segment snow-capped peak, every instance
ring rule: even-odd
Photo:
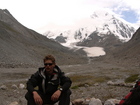
[[[98,36],[103,37],[107,35],[113,34],[114,35],[119,39],[123,41],[128,41],[132,36],[135,31],[135,28],[129,23],[118,17],[114,14],[107,11],[108,12],[102,11],[95,11],[90,17],[82,19],[76,22],[74,26],[69,27],[69,29],[65,30],[55,30],[51,31],[49,30],[44,33],[47,37],[55,40],[66,45],[76,44],[77,42],[81,42],[85,40],[90,40],[90,35],[95,32],[98,33]]]

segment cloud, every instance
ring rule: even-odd
[[[69,25],[74,24],[74,22],[80,20],[78,19],[89,17],[93,14],[95,10],[100,9],[107,9],[108,11],[112,11],[119,15],[120,16],[124,17],[124,12],[130,11],[134,12],[138,20],[136,21],[139,21],[140,19],[140,5],[139,7],[140,1],[138,0],[21,0],[3,0],[2,2],[1,0],[0,7],[3,9],[8,9],[13,16],[22,24],[30,28],[35,29],[46,25],[47,24],[57,24],[64,25],[68,24]]]
[[[81,2],[81,6],[83,6],[85,10],[85,7],[87,12],[88,10],[89,14],[90,14],[94,12],[95,10],[100,9],[109,9],[107,10],[111,11],[115,12],[119,16],[123,18],[130,22],[134,23],[134,22],[136,23],[140,21],[140,5],[139,7],[140,1],[138,0],[84,0]],[[127,17],[128,16],[130,16],[130,20],[130,21],[129,20],[129,19],[126,19]],[[134,19],[133,21],[131,20]],[[126,16],[124,15],[128,15]]]
[[[122,0],[121,2],[117,2],[119,3],[112,8],[113,11],[121,16],[123,17],[121,18],[126,17],[128,17],[129,18],[130,16],[133,20],[134,18],[134,21],[137,23],[140,19],[140,5],[139,7],[140,1],[136,0]],[[125,19],[127,18],[125,18],[123,18]],[[130,20],[129,22],[131,22]]]

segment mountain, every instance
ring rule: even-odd
[[[133,67],[140,67],[140,61],[139,63],[140,59],[140,27],[134,34],[130,41],[129,41],[125,43],[121,46],[113,51],[112,54],[112,58],[115,59],[116,59],[117,63],[118,63],[129,66],[131,65]]]
[[[137,67],[135,68],[139,68],[140,66],[140,62],[139,64],[140,58],[140,27],[134,34],[131,39],[127,42],[122,44],[116,48],[106,54],[106,56],[99,57],[98,60],[99,61],[104,61],[110,63],[108,62],[114,63],[118,65],[123,66],[130,68]]]
[[[32,30],[27,28],[20,23],[12,16],[8,10],[1,10],[0,8],[0,67],[35,67],[42,66],[43,62],[43,60],[42,60],[46,54],[53,54],[56,58],[58,64],[73,64],[82,63],[86,62],[86,61],[85,57],[84,57],[79,54],[75,53],[71,50],[54,41],[49,39],[42,35]]]
[[[124,42],[125,42],[129,41],[136,30],[136,28],[131,24],[116,16],[116,15],[109,12],[103,11],[97,11],[93,13],[90,18],[87,18],[78,22],[72,29],[67,30],[63,31],[59,30],[51,31],[46,29],[46,30],[44,33],[44,35],[48,37],[50,39],[52,39],[66,46],[70,46],[74,45],[79,46],[88,46],[86,47],[100,46],[106,48],[115,47]]]

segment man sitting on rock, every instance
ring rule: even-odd
[[[27,82],[27,88],[28,92],[26,93],[25,97],[27,100],[27,105],[43,105],[47,104],[52,105],[57,102],[59,101],[59,105],[69,105],[70,103],[70,96],[71,92],[69,88],[70,88],[72,82],[71,82],[70,78],[66,77],[62,71],[60,69],[55,63],[55,58],[51,55],[47,55],[44,59],[44,67],[39,68],[39,70],[31,76],[29,80]],[[36,87],[38,88],[35,88]]]

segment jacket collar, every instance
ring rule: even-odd
[[[39,69],[39,75],[45,79],[46,79],[45,71],[45,67],[43,67]],[[61,69],[60,71],[60,68],[56,65],[53,71],[53,74],[57,74],[60,73]]]

